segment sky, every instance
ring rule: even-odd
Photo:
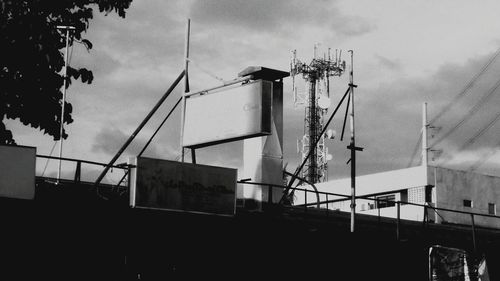
[[[189,75],[192,92],[220,85],[215,76],[228,80],[236,78],[238,73],[248,66],[262,66],[289,72],[290,52],[297,49],[297,58],[306,63],[312,59],[315,44],[320,54],[329,48],[343,50],[343,60],[350,61],[347,51],[353,49],[355,93],[356,144],[365,150],[357,155],[357,172],[361,175],[408,167],[419,164],[419,155],[410,161],[422,127],[422,103],[428,103],[428,119],[432,120],[449,102],[458,101],[430,126],[428,143],[432,146],[429,154],[430,164],[465,170],[474,167],[476,172],[500,176],[500,155],[498,147],[500,140],[500,122],[496,122],[500,100],[500,89],[496,90],[500,69],[500,58],[495,59],[482,74],[477,76],[500,47],[499,1],[478,1],[342,0],[324,1],[246,0],[161,0],[139,1],[132,1],[125,18],[95,13],[87,33],[82,35],[94,44],[90,52],[77,43],[72,50],[70,64],[74,67],[86,67],[94,72],[94,82],[90,85],[73,82],[67,92],[67,101],[73,104],[73,123],[65,127],[69,135],[63,146],[63,156],[107,163],[140,123],[183,69],[183,57],[187,18],[191,18],[190,56],[195,64],[190,67]],[[284,161],[291,172],[299,164],[297,141],[303,134],[304,107],[293,105],[291,78],[284,79]],[[177,109],[146,151],[144,156],[174,160],[180,155],[180,115]],[[198,163],[242,169],[242,141],[200,149],[197,153]],[[333,158],[329,163],[328,179],[344,178],[349,175],[347,138],[340,142],[344,109],[329,126],[339,134],[327,143]],[[50,155],[55,140],[35,129],[24,126],[17,120],[6,122],[18,144],[37,147],[37,154]],[[166,115],[183,90],[180,84],[117,162],[126,162],[128,158],[137,154]],[[332,106],[336,104],[348,86],[349,78],[347,74],[331,79]],[[38,159],[37,175],[55,176],[58,162]],[[83,179],[94,180],[102,169],[91,166],[83,166]],[[74,175],[74,164],[63,163],[63,176],[70,178]],[[104,181],[116,183],[123,173],[113,170]],[[57,144],[51,155],[58,156]],[[456,126],[445,138],[439,139]],[[468,84],[476,76],[474,83]]]

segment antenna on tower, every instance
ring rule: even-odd
[[[333,138],[333,131],[328,134],[320,135],[323,129],[323,118],[331,104],[330,95],[330,77],[335,76],[341,76],[345,69],[346,62],[341,60],[341,51],[335,50],[335,56],[333,57],[330,52],[330,48],[328,48],[328,53],[321,56],[317,56],[318,44],[314,44],[314,56],[309,64],[304,63],[297,59],[297,55],[296,50],[292,51],[291,66],[290,74],[292,77],[292,90],[294,97],[294,106],[305,104],[305,111],[304,136],[301,138],[299,150],[304,161],[310,153],[310,158],[306,164],[301,176],[309,182],[314,183],[326,181],[328,177],[327,161],[331,160],[332,156],[328,152],[325,142],[326,139]],[[305,91],[299,94],[295,85],[295,76],[301,74],[306,83]],[[318,143],[314,148],[314,143],[319,139]]]

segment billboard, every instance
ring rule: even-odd
[[[237,170],[235,169],[186,163],[142,157],[132,159],[133,164],[137,166],[131,171],[130,206],[135,207],[181,211],[227,215],[235,215]]]
[[[19,199],[34,199],[35,193],[35,180],[36,158],[36,147],[16,146],[10,146],[0,145],[0,197],[3,197]]]
[[[221,143],[233,141],[251,137],[267,135],[271,134],[272,87],[272,81],[257,80],[256,81],[235,87],[228,87],[224,88],[220,91],[197,95],[187,96],[185,102],[185,112],[182,145],[186,147],[196,148]]]

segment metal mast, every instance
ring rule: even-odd
[[[295,105],[305,104],[304,135],[300,141],[299,149],[303,160],[310,154],[309,158],[302,173],[303,178],[312,183],[322,182],[327,180],[327,162],[331,157],[325,144],[325,138],[332,138],[332,132],[330,129],[327,134],[321,134],[323,127],[323,117],[327,112],[330,104],[329,83],[330,76],[341,76],[345,69],[345,61],[341,61],[341,53],[336,52],[334,57],[331,56],[329,48],[328,55],[324,54],[323,58],[316,57],[316,45],[314,51],[314,57],[309,64],[303,63],[296,58],[296,50],[292,51],[291,68],[291,75],[293,79],[293,85],[294,101]],[[298,94],[295,85],[295,75],[302,74],[303,79],[306,81],[306,90],[304,94]],[[313,146],[317,139],[319,140],[317,145]]]
[[[62,157],[63,143],[63,134],[65,106],[66,98],[67,78],[68,56],[68,51],[70,34],[70,30],[75,30],[75,27],[71,26],[58,26],[55,28],[67,31],[66,32],[66,36],[65,41],[66,41],[64,59],[65,63],[63,71],[63,78],[64,76],[63,85],[63,94],[61,102],[60,132],[59,147],[59,161],[57,177],[57,183],[59,183],[61,176]]]

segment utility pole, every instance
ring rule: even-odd
[[[66,31],[66,39],[65,54],[64,58],[65,62],[63,73],[64,80],[63,81],[63,92],[61,110],[60,125],[60,129],[59,152],[59,161],[57,179],[57,184],[59,184],[61,175],[62,156],[63,142],[63,128],[64,118],[65,106],[66,92],[67,74],[68,58],[69,38],[70,34],[70,30],[75,30],[75,27],[71,26],[57,26],[56,29],[61,29]]]
[[[350,83],[350,96],[351,100],[350,107],[350,132],[351,130],[350,137],[351,137],[350,142],[349,148],[351,151],[351,209],[351,213],[350,228],[351,232],[354,232],[355,226],[355,213],[356,201],[355,197],[356,179],[356,153],[355,138],[354,101],[354,94],[353,73],[353,49],[348,51],[351,55],[351,60]]]

